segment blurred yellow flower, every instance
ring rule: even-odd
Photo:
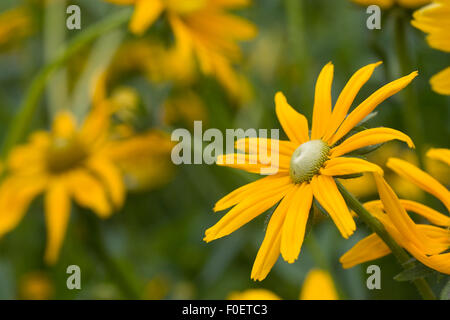
[[[363,6],[377,5],[381,7],[379,8],[386,9],[393,7],[391,6],[397,5],[408,8],[416,8],[429,3],[433,0],[352,0],[353,2]]]
[[[375,174],[375,179],[381,200],[371,201],[364,205],[384,226],[397,243],[403,247],[419,261],[431,268],[443,273],[450,274],[450,253],[445,253],[450,247],[450,217],[415,201],[399,199],[382,177]],[[391,158],[387,165],[400,175],[429,193],[435,196],[444,203],[448,212],[450,205],[450,192],[435,179],[416,167],[401,159]],[[340,260],[344,268],[349,268],[361,263],[382,257],[390,253],[388,246],[374,233],[358,242],[355,246],[342,256]],[[432,223],[434,225],[424,224],[416,224],[408,215],[406,211],[410,211],[420,215]]]
[[[434,0],[431,4],[420,9],[414,12],[413,16],[412,25],[428,34],[426,39],[428,43],[432,48],[446,52],[450,52],[450,1],[446,0]],[[433,90],[439,94],[450,95],[450,67],[448,67],[432,77],[430,81]]]
[[[20,6],[0,13],[0,47],[3,47],[12,43],[12,42],[16,42],[30,35],[34,32],[32,16],[30,10],[24,6]]]
[[[299,297],[300,300],[338,300],[339,298],[332,279],[330,275],[327,271],[319,269],[311,269],[308,273],[304,281]],[[229,300],[282,300],[279,296],[269,290],[263,289],[251,289],[241,292],[232,292],[228,297]]]
[[[200,97],[194,92],[190,90],[182,90],[182,91],[171,96],[165,101],[162,112],[163,122],[168,125],[182,125],[185,127],[192,127],[195,120],[196,121],[201,121],[205,124],[207,124],[208,116],[206,107]]]
[[[8,158],[6,177],[0,187],[0,236],[14,229],[21,220],[32,200],[41,193],[45,193],[45,213],[47,228],[47,245],[45,253],[45,262],[50,263],[56,262],[65,234],[70,213],[70,198],[81,206],[91,209],[101,218],[108,218],[114,209],[121,207],[124,199],[124,188],[120,172],[110,157],[106,154],[108,121],[102,110],[94,110],[87,118],[81,127],[77,127],[74,117],[68,112],[62,112],[55,116],[51,132],[39,131],[32,134],[29,142],[13,149]]]
[[[54,291],[53,285],[47,274],[41,271],[35,271],[27,273],[20,278],[19,283],[19,299],[28,300],[47,300],[51,299]]]
[[[249,89],[243,91],[242,89],[249,86],[244,77],[233,70],[231,63],[239,60],[242,52],[236,42],[251,39],[256,36],[257,30],[255,26],[246,20],[226,12],[230,9],[248,6],[251,1],[245,0],[156,0],[152,1],[140,0],[106,0],[118,4],[135,4],[135,11],[130,24],[131,31],[137,34],[142,34],[147,29],[165,12],[175,36],[175,60],[183,64],[190,64],[194,56],[197,57],[201,71],[205,74],[215,76],[233,97],[246,98]]]
[[[300,295],[300,300],[339,300],[339,298],[333,281],[331,275],[327,271],[318,269],[312,269],[308,274],[303,284],[302,289]]]
[[[406,142],[409,146],[414,147],[411,139],[399,131],[388,128],[373,128],[357,133],[342,141],[345,136],[362,120],[372,112],[379,104],[405,87],[417,76],[416,72],[387,84],[366,99],[347,116],[349,110],[358,92],[371,76],[374,70],[380,63],[371,64],[362,68],[353,75],[341,93],[332,111],[331,91],[334,68],[329,62],[320,73],[316,84],[311,136],[309,131],[307,119],[290,106],[281,91],[275,95],[276,114],[289,140],[279,141],[277,150],[279,163],[276,173],[239,188],[217,202],[213,211],[220,211],[233,207],[220,221],[206,231],[204,241],[209,242],[230,234],[279,202],[269,221],[265,237],[257,255],[251,274],[252,279],[261,281],[265,278],[280,255],[291,264],[298,258],[304,237],[306,225],[314,197],[328,213],[344,238],[348,238],[356,228],[353,218],[335,183],[334,177],[364,172],[382,172],[381,167],[359,158],[343,156],[360,148],[396,139]],[[261,144],[268,145],[269,151],[273,142],[269,139],[248,138],[237,141],[237,149],[245,153],[218,156],[217,164],[236,168],[255,173],[261,173],[261,168],[270,169],[271,165],[260,157],[258,149]],[[236,161],[250,158],[255,161]]]

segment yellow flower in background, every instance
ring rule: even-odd
[[[16,42],[30,35],[34,32],[32,16],[30,10],[24,6],[20,6],[0,13],[0,47],[3,47],[13,42]]]
[[[446,52],[450,52],[450,1],[446,0],[434,0],[431,4],[420,9],[414,12],[413,16],[412,25],[424,32],[427,33],[427,42],[432,48]],[[434,91],[440,94],[446,95],[450,95],[450,66],[435,75],[430,79],[430,83]]]
[[[175,36],[175,60],[182,64],[191,64],[194,56],[197,58],[201,70],[204,74],[216,77],[232,96],[243,99],[247,98],[250,93],[249,85],[245,78],[234,71],[231,64],[240,60],[242,53],[236,41],[250,40],[256,36],[257,30],[255,26],[246,20],[230,13],[226,10],[248,6],[251,1],[245,0],[157,0],[152,1],[140,0],[106,0],[118,4],[135,4],[135,11],[130,24],[131,31],[137,34],[142,34],[165,12]]]
[[[203,124],[207,124],[208,116],[206,107],[202,100],[194,91],[188,90],[182,90],[182,91],[171,96],[164,103],[162,113],[163,122],[168,125],[181,125],[192,129],[194,121],[202,121]]]
[[[19,283],[19,299],[28,300],[48,300],[52,298],[54,291],[53,283],[45,272],[41,271],[34,271],[25,274],[20,278]]]
[[[416,72],[387,84],[375,92],[347,115],[355,97],[360,89],[368,80],[379,63],[367,65],[355,73],[344,87],[332,111],[331,91],[334,68],[330,62],[321,71],[316,84],[311,134],[309,132],[307,119],[290,106],[281,92],[275,95],[276,114],[289,140],[278,142],[279,167],[276,173],[246,185],[234,191],[217,202],[213,211],[221,211],[233,207],[220,221],[206,231],[204,241],[209,242],[228,235],[270,208],[279,203],[270,219],[264,240],[258,252],[251,274],[252,279],[261,281],[265,278],[280,255],[289,263],[294,262],[299,255],[305,233],[305,228],[314,197],[328,213],[344,238],[348,238],[357,227],[337,187],[333,177],[364,172],[382,172],[381,167],[359,158],[343,156],[357,149],[395,139],[403,141],[413,148],[411,139],[399,131],[388,128],[373,128],[355,134],[341,142],[346,135],[382,102],[404,88],[417,76]],[[272,145],[271,139],[248,138],[237,142],[238,151],[247,152],[230,155],[223,155],[218,158],[217,164],[241,169],[255,173],[260,173],[262,168],[271,168],[258,157],[258,145]],[[247,161],[243,164],[236,163],[238,159],[255,159],[257,164],[252,164]],[[233,163],[226,162],[230,157],[234,159]]]
[[[303,284],[302,289],[300,295],[300,300],[340,300],[338,295],[333,281],[331,275],[327,271],[319,269],[312,269],[308,274]]]
[[[277,295],[269,290],[265,289],[249,289],[242,292],[234,292],[230,293],[227,299],[230,300],[281,300],[281,298]]]
[[[450,217],[420,203],[414,201],[399,199],[382,177],[374,175],[381,200],[371,201],[364,205],[383,225],[396,242],[407,250],[419,261],[431,268],[443,273],[450,274],[450,253],[445,253],[450,247]],[[400,159],[393,158],[388,161],[388,166],[399,174],[425,191],[437,197],[446,207],[448,212],[450,203],[450,192],[431,176],[407,162]],[[380,258],[390,253],[390,249],[375,233],[358,242],[355,246],[342,256],[340,260],[344,268],[349,268],[364,262]],[[413,212],[427,219],[433,225],[425,224],[417,224],[408,216],[407,211]]]
[[[8,158],[6,177],[0,187],[0,236],[10,231],[16,227],[23,217],[33,199],[40,194],[44,193],[45,217],[47,228],[47,244],[45,254],[45,261],[50,264],[56,262],[65,234],[70,215],[71,199],[83,207],[89,208],[101,218],[106,218],[110,216],[114,209],[120,208],[123,204],[125,193],[120,171],[109,156],[105,153],[107,144],[108,118],[97,109],[89,115],[79,128],[74,118],[69,112],[61,112],[54,119],[51,132],[39,131],[32,134],[28,143],[14,148]]]
[[[397,5],[408,8],[416,8],[429,3],[433,0],[352,0],[353,2],[363,6],[377,5],[381,7],[379,8],[386,9],[393,7],[391,6]]]
[[[299,298],[301,300],[338,300],[339,298],[333,281],[330,275],[327,271],[319,269],[311,269],[308,273],[303,283]],[[272,292],[266,289],[251,289],[241,292],[232,292],[227,299],[231,300],[282,300],[279,296]]]

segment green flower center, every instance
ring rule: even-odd
[[[324,163],[328,158],[330,148],[324,141],[320,140],[312,140],[302,144],[296,149],[292,155],[290,163],[290,177],[294,183],[301,183],[306,181],[310,181],[313,176],[317,174]]]
[[[47,158],[47,165],[49,170],[54,173],[60,173],[71,169],[80,165],[86,158],[88,154],[84,147],[80,141],[74,137],[70,138],[55,138],[52,143],[48,151]]]

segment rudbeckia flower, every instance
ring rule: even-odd
[[[307,275],[304,281],[299,297],[300,300],[338,300],[339,298],[333,281],[331,276],[327,271],[319,269],[312,269]],[[266,289],[251,289],[241,292],[232,292],[227,299],[231,300],[282,300],[279,296],[272,292]]]
[[[382,177],[374,175],[381,200],[371,201],[364,205],[383,225],[396,242],[404,248],[419,261],[425,265],[442,273],[450,274],[450,253],[445,253],[450,247],[450,217],[420,203],[409,200],[399,199]],[[397,173],[422,189],[436,197],[449,209],[450,205],[450,192],[435,179],[425,172],[401,159],[391,158],[386,165]],[[342,256],[340,260],[344,268],[349,268],[361,263],[383,257],[391,252],[387,246],[375,233],[358,242],[355,246]],[[417,224],[408,216],[407,211],[414,212],[433,224]]]
[[[378,5],[380,8],[385,9],[391,8],[392,6],[397,5],[408,8],[416,8],[426,4],[430,3],[431,0],[352,0],[353,2],[363,6]]]
[[[189,65],[194,56],[197,57],[201,71],[207,75],[215,76],[231,95],[242,98],[242,87],[248,85],[243,77],[234,71],[231,64],[239,60],[242,52],[236,42],[252,39],[256,36],[257,31],[255,26],[243,18],[230,14],[226,10],[242,7],[249,5],[250,1],[246,0],[133,0],[106,0],[118,4],[135,4],[135,11],[130,24],[130,30],[136,34],[142,34],[165,12],[167,18],[174,33],[176,43],[175,52],[175,61],[182,61],[184,65]]]
[[[217,202],[213,211],[220,211],[233,207],[219,222],[205,232],[205,241],[209,242],[228,235],[270,208],[279,203],[270,219],[264,240],[257,255],[251,275],[251,279],[264,280],[280,254],[288,263],[293,263],[299,255],[305,233],[305,228],[314,198],[328,213],[344,238],[348,238],[356,228],[354,220],[337,188],[334,177],[365,172],[382,172],[381,168],[363,159],[344,155],[361,148],[395,139],[406,142],[411,148],[414,144],[409,137],[396,130],[382,127],[369,129],[356,133],[346,138],[352,129],[373,111],[379,104],[405,87],[417,76],[415,72],[387,84],[366,99],[351,112],[347,114],[359,90],[368,80],[379,63],[370,64],[357,71],[351,78],[341,93],[332,110],[331,90],[334,68],[330,62],[320,72],[316,85],[311,133],[309,129],[307,119],[290,106],[282,93],[278,92],[275,97],[276,113],[289,141],[278,141],[279,166],[276,173],[239,188]],[[260,161],[254,138],[247,138],[237,143],[238,150],[246,152],[218,157],[217,164],[237,168],[256,173],[271,166]],[[236,160],[243,157],[257,159],[256,163],[237,163],[228,159]],[[271,145],[271,139],[256,139],[257,145]]]
[[[414,12],[413,16],[412,25],[428,34],[426,39],[430,47],[446,52],[450,52],[450,1],[446,0],[437,0],[432,3]],[[440,94],[446,95],[450,95],[450,66],[435,75],[430,79],[430,83],[434,91]]]

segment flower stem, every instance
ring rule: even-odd
[[[389,234],[384,227],[382,223],[373,216],[364,207],[339,181],[335,181],[338,187],[347,204],[360,218],[368,226],[381,238],[390,249],[393,254],[404,269],[409,269],[413,267],[414,263],[406,251],[400,246],[396,242]],[[412,281],[423,298],[427,300],[435,300],[436,298],[433,292],[424,278],[420,278]]]
[[[46,83],[52,74],[62,66],[72,57],[88,45],[99,36],[127,22],[131,15],[131,9],[125,9],[93,25],[78,35],[59,53],[55,55],[55,59],[44,66],[33,79],[30,86],[27,91],[18,112],[12,121],[4,142],[0,151],[1,156],[5,157],[13,146],[19,142],[23,137],[28,129],[46,85]]]

